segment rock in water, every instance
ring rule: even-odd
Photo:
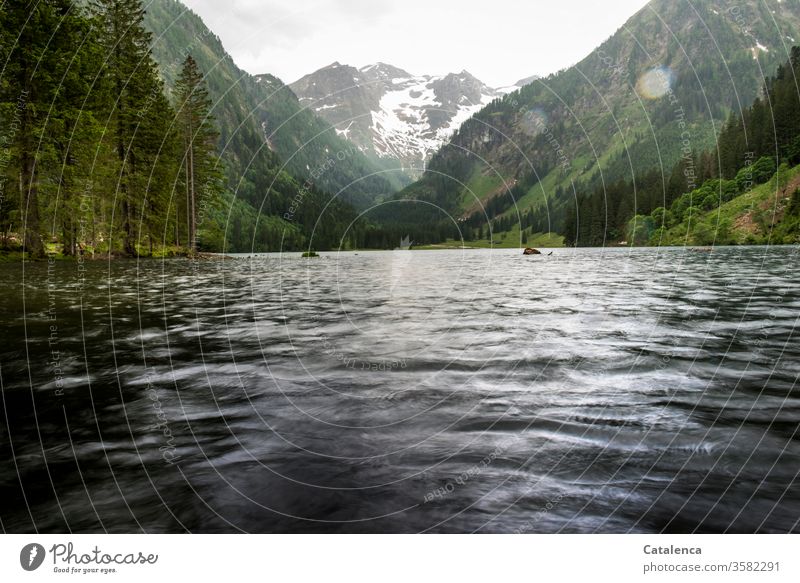
[[[542,253],[538,250],[534,248],[526,247],[523,252],[524,255],[531,255],[540,254]]]

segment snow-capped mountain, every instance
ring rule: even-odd
[[[413,75],[399,68],[383,63],[368,65],[359,69],[336,62],[298,80],[290,85],[304,107],[308,107],[336,128],[337,133],[353,142],[364,152],[397,159],[409,174],[418,176],[428,159],[452,134],[463,122],[493,99],[518,88],[519,84],[497,90],[489,87],[466,71],[439,76]],[[532,77],[517,83],[530,82]]]

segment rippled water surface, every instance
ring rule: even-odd
[[[177,532],[185,531],[464,532],[792,531],[800,529],[800,388],[800,348],[796,328],[800,296],[796,248],[719,248],[710,254],[678,249],[555,250],[552,256],[524,257],[516,250],[413,251],[330,253],[314,260],[292,255],[239,256],[229,260],[182,260],[0,265],[2,413],[0,417],[0,521],[4,531]]]

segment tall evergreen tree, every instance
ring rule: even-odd
[[[139,0],[93,0],[92,6],[100,28],[99,39],[105,53],[105,74],[111,94],[111,102],[107,120],[117,159],[117,175],[116,198],[119,208],[119,220],[123,253],[137,256],[142,226],[150,228],[151,244],[154,230],[163,224],[161,217],[169,195],[168,187],[171,161],[169,153],[174,150],[173,112],[163,92],[163,85],[150,51],[151,35],[143,27],[144,10]]]
[[[95,161],[108,155],[102,144],[102,126],[94,113],[100,111],[108,96],[97,82],[102,63],[102,54],[92,22],[82,10],[78,15],[74,6],[71,21],[62,20],[60,34],[54,35],[49,48],[68,57],[68,64],[60,81],[57,102],[50,111],[48,125],[50,166],[48,179],[43,188],[47,204],[43,205],[50,217],[51,235],[55,237],[60,234],[63,255],[73,255],[89,241],[94,245],[95,216],[92,192],[104,190],[92,171]],[[101,188],[95,189],[95,183]]]
[[[214,125],[213,118],[210,113],[212,105],[202,74],[192,56],[188,54],[176,84],[178,122],[183,140],[183,178],[186,191],[187,243],[190,253],[197,252],[197,236],[198,204],[201,196],[209,198],[220,192],[222,176],[215,148],[216,141],[219,135]]]

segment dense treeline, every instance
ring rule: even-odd
[[[43,256],[46,243],[57,242],[63,254],[106,252],[135,256],[180,243],[192,250],[199,204],[215,204],[221,190],[207,101],[195,99],[204,92],[200,71],[192,70],[192,85],[184,87],[179,103],[170,103],[150,52],[151,35],[141,26],[144,13],[139,0],[94,0],[86,10],[67,0],[5,3],[0,10],[0,42],[4,65],[0,79],[0,110],[4,131],[3,194],[0,219],[5,247],[20,245],[32,257]],[[185,70],[192,68],[192,59],[186,59]]]
[[[765,156],[776,158],[779,164],[785,162],[791,165],[797,164],[800,160],[800,47],[794,46],[791,50],[789,60],[778,67],[776,75],[766,80],[762,93],[749,108],[745,109],[741,115],[731,115],[720,134],[718,145],[721,178],[733,179],[747,158],[758,159]]]
[[[565,213],[564,239],[571,244],[595,246],[623,240],[630,243],[656,242],[666,229],[689,220],[691,216],[712,209],[769,180],[782,164],[792,166],[800,163],[800,90],[797,83],[800,78],[800,48],[792,47],[788,62],[780,66],[775,76],[766,80],[760,96],[739,114],[732,113],[720,132],[715,149],[684,157],[666,174],[657,167],[638,175],[633,181],[619,180],[610,184],[600,184],[587,196],[578,196]],[[725,242],[728,233],[719,231],[716,242]]]
[[[307,178],[291,177],[273,146],[286,143],[288,123],[278,132],[268,133],[266,124],[279,118],[289,99],[268,99],[281,91],[277,80],[263,79],[243,87],[237,78],[222,76],[208,52],[209,40],[201,21],[190,12],[187,17],[197,30],[180,50],[172,46],[168,64],[155,62],[154,47],[167,59],[164,41],[177,42],[169,34],[155,39],[145,26],[146,13],[140,0],[93,0],[89,3],[64,0],[4,2],[0,7],[0,246],[6,251],[23,250],[33,258],[52,251],[69,256],[87,253],[131,256],[192,253],[197,250],[256,251],[351,247],[363,241],[386,240],[377,228],[360,219],[343,194],[334,199],[320,187],[352,182],[364,168],[361,153],[330,151],[330,146],[342,143],[333,135],[298,149],[291,167],[300,159],[310,168]],[[260,101],[259,110],[243,111],[244,102]],[[388,188],[377,177],[364,188]],[[156,8],[178,8],[178,3],[159,2]],[[299,120],[309,120],[310,112],[294,112]],[[210,76],[200,64],[200,60],[216,70]],[[249,123],[254,115],[263,116],[264,122]],[[267,93],[263,98],[249,95],[257,90]]]

